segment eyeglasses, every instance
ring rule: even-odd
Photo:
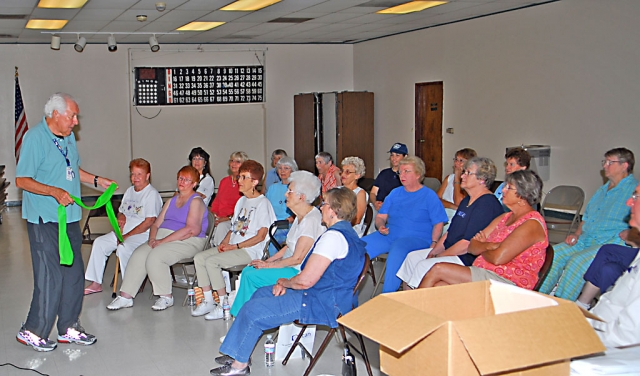
[[[453,158],[453,162],[465,163],[468,160],[457,158]]]
[[[356,173],[355,171],[343,170],[342,173],[348,175],[354,174]]]
[[[238,181],[247,180],[247,179],[250,180],[252,179],[251,176],[241,175],[240,174],[237,178]]]
[[[199,157],[193,157],[192,160],[195,161],[204,161],[204,159],[205,158],[201,157],[197,156]]]
[[[462,175],[468,175],[466,176],[475,175],[477,176],[477,173],[470,172],[469,170],[463,170],[462,173]]]
[[[636,202],[639,195],[638,193],[634,193],[633,195],[632,193],[631,199],[634,203]]]
[[[299,194],[299,193],[294,191],[290,189],[289,189],[284,193],[287,194]]]
[[[507,190],[510,190],[517,191],[517,188],[513,186],[507,184],[507,186],[506,184],[503,188]]]
[[[194,180],[186,178],[185,178],[181,176],[177,178],[179,182],[190,183]]]
[[[618,160],[602,160],[601,162],[603,166],[609,166],[614,163],[625,163],[625,162]]]

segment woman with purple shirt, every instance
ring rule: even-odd
[[[177,184],[178,194],[165,204],[157,219],[151,227],[149,235],[149,241],[136,249],[130,258],[120,292],[120,296],[116,297],[107,307],[110,311],[133,306],[133,299],[147,274],[153,286],[154,295],[160,296],[152,307],[153,310],[160,311],[172,306],[174,302],[172,295],[172,283],[170,271],[170,266],[182,259],[192,257],[203,249],[205,241],[205,233],[208,226],[207,210],[201,197],[195,191],[199,181],[199,172],[191,166],[185,166],[177,174]]]

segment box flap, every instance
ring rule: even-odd
[[[496,315],[501,314],[526,310],[531,309],[556,306],[560,303],[546,295],[521,288],[516,286],[494,281],[491,281],[490,290],[491,299],[493,303],[494,311]]]
[[[602,352],[605,348],[576,305],[570,304],[561,304],[556,306],[503,314],[490,317],[457,321],[454,325],[461,339],[481,374],[489,374],[558,361],[584,355]]]
[[[400,354],[438,328],[446,320],[429,315],[424,312],[390,298],[385,295],[378,296],[338,319],[339,323]]]

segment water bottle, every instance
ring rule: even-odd
[[[195,293],[194,289],[188,289],[187,305],[191,307],[195,307],[196,305]]]
[[[228,298],[228,296],[225,296],[223,300],[222,306],[223,310],[223,320],[230,320],[231,318],[230,310],[230,306]]]
[[[272,335],[268,333],[267,338],[267,339],[264,345],[265,355],[265,366],[268,367],[272,367],[274,366],[275,344],[273,340],[272,339]]]

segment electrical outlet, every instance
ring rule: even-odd
[[[450,134],[454,134],[454,128],[446,128],[446,133]]]

